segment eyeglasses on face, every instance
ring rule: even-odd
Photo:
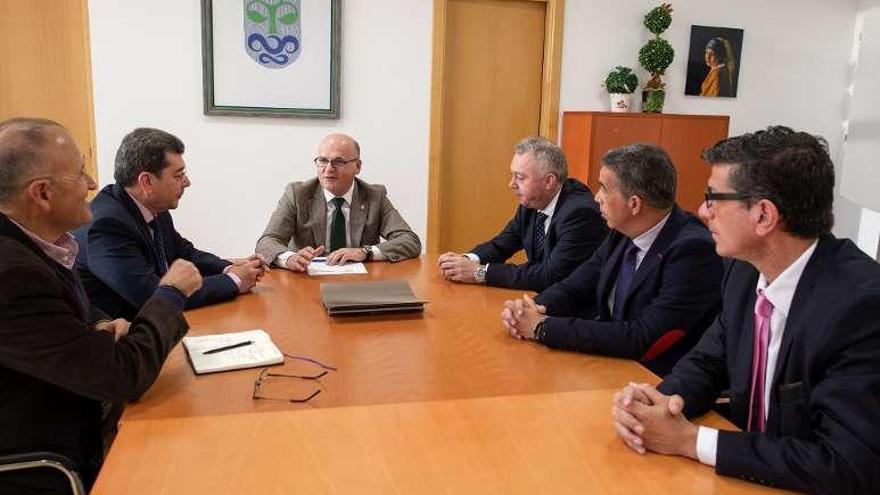
[[[313,160],[317,167],[322,169],[327,167],[329,165],[337,170],[341,169],[351,162],[357,161],[360,157],[355,157],[350,159],[346,159],[342,157],[338,157],[331,159],[326,157],[318,156]]]
[[[705,191],[704,195],[706,207],[710,209],[715,201],[739,201],[753,199],[756,197],[752,194],[736,192],[725,192]]]

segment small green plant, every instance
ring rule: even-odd
[[[628,94],[632,93],[637,89],[639,81],[636,75],[630,67],[621,66],[617,66],[611,70],[602,84],[609,93],[624,93]]]
[[[671,15],[673,10],[671,4],[664,3],[648,12],[644,18],[644,25],[655,37],[647,42],[639,51],[639,63],[652,75],[646,83],[644,89],[649,90],[662,90],[665,86],[661,78],[674,59],[674,50],[668,41],[660,37],[661,33],[665,31],[671,24],[672,19]]]

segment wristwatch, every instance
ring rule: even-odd
[[[542,315],[539,321],[536,326],[532,340],[534,341],[543,343],[544,338],[546,331],[546,323],[547,317],[546,315]]]
[[[361,249],[363,249],[364,257],[365,255],[364,261],[370,261],[373,257],[373,252],[371,248],[371,246],[365,246]]]
[[[475,268],[473,273],[473,277],[476,283],[480,284],[484,284],[486,280],[486,276],[488,264],[482,264],[484,265],[479,265]]]

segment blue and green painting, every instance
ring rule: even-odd
[[[298,59],[302,49],[301,38],[300,0],[243,0],[244,10],[244,20],[245,50],[250,57],[262,67],[277,69],[286,67]]]

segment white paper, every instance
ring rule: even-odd
[[[312,261],[307,268],[309,276],[334,275],[357,274],[366,274],[367,272],[365,265],[361,262],[336,265],[329,265],[322,261]]]

